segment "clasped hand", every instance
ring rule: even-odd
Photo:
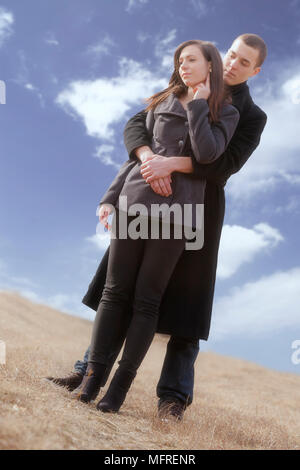
[[[144,158],[141,165],[141,173],[146,182],[150,185],[153,191],[158,194],[166,197],[172,194],[171,183],[172,182],[171,175],[172,169],[170,163],[170,158],[154,154]],[[108,222],[108,218],[112,211],[111,206],[105,204],[101,204],[99,211],[99,219],[100,223],[104,226],[106,230],[111,230],[111,226]]]
[[[147,156],[143,161],[141,167],[141,173],[146,182],[150,185],[153,191],[158,194],[166,197],[172,194],[171,184],[172,180],[171,175],[171,171],[168,157],[163,156],[154,154],[155,155]]]

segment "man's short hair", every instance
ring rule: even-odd
[[[257,63],[256,62],[256,67],[260,67],[263,63],[267,55],[267,47],[263,39],[259,36],[255,34],[251,34],[247,33],[245,34],[239,35],[237,39],[241,39],[246,45],[255,49],[259,52]]]

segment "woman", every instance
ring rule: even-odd
[[[174,203],[183,208],[186,203],[194,207],[204,202],[205,181],[197,180],[185,173],[185,165],[177,165],[176,158],[189,148],[189,154],[193,152],[196,159],[202,163],[213,161],[223,153],[236,127],[239,115],[235,108],[225,102],[222,61],[217,49],[210,43],[199,41],[187,41],[176,49],[174,57],[174,70],[167,89],[152,96],[149,100],[147,123],[149,131],[153,133],[153,149],[157,154],[162,153],[171,164],[166,171],[166,178],[172,171],[172,194],[168,193],[163,197],[155,191],[155,187],[146,184],[141,172],[145,175],[149,170],[147,165],[135,165],[127,176],[119,196],[127,196],[128,226],[133,220],[131,209],[135,203],[141,203],[147,208],[152,208],[154,204],[166,203],[171,207]],[[177,238],[174,225],[170,223],[171,237],[167,240],[161,235],[159,239],[123,238],[117,234],[111,241],[106,283],[94,323],[88,369],[82,383],[78,399],[84,402],[88,402],[96,397],[107,368],[112,345],[127,331],[123,354],[117,370],[105,395],[96,407],[102,411],[118,411],[124,400],[139,367],[148,350],[156,330],[161,299],[176,265],[185,247],[185,237]],[[107,195],[111,195],[113,184],[102,200],[99,217],[101,222],[106,226],[109,209],[105,204]],[[124,208],[117,203],[116,222],[121,219]],[[191,221],[181,222],[194,228],[197,221],[193,212]],[[163,227],[164,221],[159,217],[159,229]],[[142,163],[147,163],[151,157],[145,159],[141,156]],[[128,317],[127,311],[132,309],[132,316]],[[146,222],[152,223],[153,218],[149,217]]]

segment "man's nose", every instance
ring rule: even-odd
[[[236,58],[232,59],[231,58],[230,64],[230,68],[232,69],[236,69],[238,63],[238,59]]]

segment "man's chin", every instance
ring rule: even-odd
[[[224,75],[224,83],[230,86],[232,86],[236,84],[237,84],[237,82],[235,78],[233,77],[228,76]]]

